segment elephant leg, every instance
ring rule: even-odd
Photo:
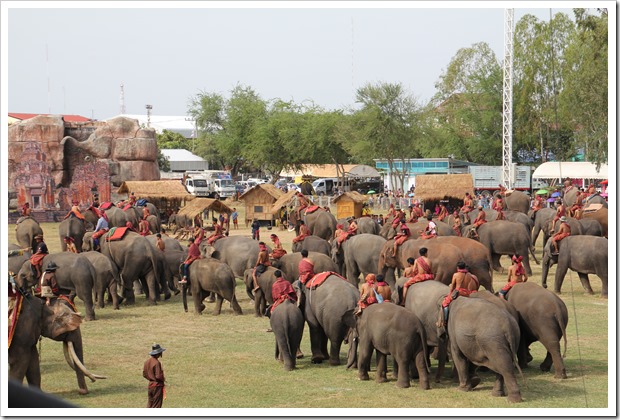
[[[590,294],[590,295],[594,294],[590,284],[589,277],[587,273],[584,273],[578,272],[579,277],[582,285],[586,293]]]
[[[526,249],[523,259],[523,265],[525,269],[527,275],[531,277],[532,273],[531,267],[529,262],[529,258],[527,252],[528,252]]]
[[[457,344],[452,344],[451,346],[453,362],[455,368],[458,374],[459,384],[459,390],[464,391],[471,391],[472,387],[470,382],[468,368],[468,362],[464,355],[460,351],[456,345]]]
[[[387,354],[383,353],[376,349],[375,348],[377,361],[376,374],[375,382],[382,383],[387,382]]]
[[[115,282],[114,282],[109,285],[108,290],[108,298],[111,299],[114,310],[118,310],[119,308],[120,303],[119,298],[117,291],[117,287]]]
[[[439,344],[437,348],[437,357],[438,365],[435,380],[436,383],[440,383],[441,378],[443,375],[447,358],[447,342],[444,340],[439,340]],[[430,367],[430,362],[429,365]]]
[[[153,271],[151,271],[145,276],[146,286],[145,290],[148,290],[148,305],[156,305],[159,298],[159,295],[157,287],[157,280]]]
[[[550,371],[552,364],[555,368],[555,378],[560,379],[565,379],[567,378],[565,366],[561,355],[560,342],[560,338],[553,331],[549,331],[544,334],[540,341],[547,350],[547,354],[544,361],[540,364],[540,369],[545,372]]]
[[[255,293],[254,297],[254,301],[255,317],[260,317],[262,316],[261,309],[261,304],[264,299],[264,295],[262,291],[262,289],[258,289]]]
[[[29,362],[25,373],[27,381],[29,385],[34,387],[41,388],[41,376],[39,360],[39,354],[35,344],[32,348],[30,353]]]
[[[370,368],[370,362],[373,350],[372,343],[371,345],[370,340],[362,340],[360,336],[358,347],[359,352],[358,359],[358,374],[359,380],[369,380],[368,372]]]
[[[496,378],[492,392],[492,396],[499,397],[505,396],[506,395],[504,391],[504,380],[503,376],[498,373],[496,373]]]
[[[122,297],[125,303],[125,305],[134,305],[135,303],[135,294],[133,288],[129,287],[131,288],[123,288],[123,293]]]
[[[203,302],[204,298],[204,292],[201,290],[197,291],[195,291],[192,295],[193,300],[195,309],[195,313],[198,315],[202,315],[203,312],[206,307],[205,306]],[[199,281],[196,278],[195,281]]]
[[[415,355],[415,364],[416,370],[418,374],[419,380],[419,385],[420,389],[425,390],[430,389],[430,378],[425,359],[425,355],[421,343],[419,350]]]
[[[103,309],[105,306],[105,289],[106,291],[105,285],[101,285],[96,291],[96,305],[98,309]]]
[[[504,271],[504,268],[501,266],[500,261],[501,255],[499,254],[491,253],[492,269],[501,273],[505,272]]]
[[[216,297],[216,301],[215,308],[213,314],[216,315],[220,315],[223,302],[224,299],[223,298],[221,295],[217,294]]]
[[[563,282],[568,270],[568,265],[565,261],[563,262],[558,261],[558,262],[556,270],[554,286],[554,292],[557,294],[561,294],[561,289]]]
[[[95,320],[95,314],[92,289],[88,294],[81,288],[76,288],[76,295],[84,302],[86,315],[84,316],[87,321]]]
[[[311,343],[311,349],[312,355],[311,359],[312,363],[317,364],[322,363],[322,361],[328,358],[325,353],[322,349],[324,340],[326,340],[326,336],[324,332],[320,326],[315,326],[308,324],[309,328]]]
[[[523,338],[521,338],[518,349],[517,350],[517,358],[519,366],[522,369],[527,368],[529,360],[528,359],[528,345]]]
[[[329,357],[330,365],[336,366],[341,364],[340,355],[341,344],[343,339],[339,337],[330,340],[330,350]],[[325,336],[325,350],[327,343],[327,336]]]

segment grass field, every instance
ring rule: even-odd
[[[145,408],[147,382],[142,376],[142,367],[154,342],[168,349],[161,358],[168,384],[164,408],[378,408],[404,408],[398,415],[421,415],[415,408],[512,408],[508,415],[520,415],[513,409],[540,408],[606,408],[609,404],[608,301],[599,297],[601,285],[599,278],[591,276],[595,296],[586,295],[575,272],[568,272],[561,297],[569,309],[568,346],[566,358],[567,380],[553,379],[553,373],[542,373],[537,366],[544,360],[545,350],[538,342],[530,346],[534,359],[519,380],[524,403],[510,405],[506,399],[491,397],[494,375],[482,373],[482,383],[471,393],[461,393],[447,376],[440,384],[431,383],[431,390],[421,391],[415,382],[410,389],[398,389],[393,379],[383,384],[374,383],[374,365],[368,382],[358,381],[356,370],[310,363],[309,333],[306,326],[301,346],[307,356],[298,361],[298,369],[287,373],[274,358],[274,336],[266,331],[270,320],[253,316],[253,304],[246,294],[244,285],[238,280],[237,297],[245,314],[236,317],[226,302],[220,316],[211,315],[213,304],[208,304],[203,316],[184,312],[180,295],[150,307],[143,296],[137,296],[136,306],[123,306],[118,312],[109,307],[96,311],[97,321],[82,323],[86,366],[94,373],[107,375],[108,379],[89,384],[90,394],[78,396],[75,376],[65,362],[61,344],[48,339],[42,339],[41,350],[42,389],[84,408]],[[51,253],[61,251],[56,224],[42,224]],[[289,251],[293,233],[273,228]],[[251,410],[236,412],[241,415],[274,415],[273,411]],[[496,290],[503,286],[507,276],[495,273],[494,284]],[[541,268],[533,263],[534,273],[530,280],[540,284]],[[243,225],[231,235],[250,235],[250,230]],[[7,242],[14,243],[14,225],[9,225]],[[115,411],[91,410],[89,415],[107,415]],[[270,231],[261,229],[261,238],[267,242]],[[295,415],[311,415],[314,411],[295,411]],[[333,411],[329,414],[350,414],[350,410]],[[364,410],[361,414],[382,415],[378,412]],[[553,267],[549,277],[551,287],[556,267]],[[83,303],[76,299],[78,309],[83,313]],[[540,238],[536,253],[540,260],[541,244]],[[347,347],[343,345],[341,356],[345,360]],[[216,411],[196,412],[213,415]],[[544,411],[536,410],[537,415],[544,415]],[[124,409],[123,415],[133,413]]]

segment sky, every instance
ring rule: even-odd
[[[574,16],[567,2],[323,2],[309,4],[297,2],[252,3],[179,2],[99,2],[45,2],[24,9],[21,2],[1,2],[11,6],[3,12],[3,56],[8,72],[1,72],[9,91],[7,112],[73,114],[104,120],[121,113],[121,83],[124,87],[124,106],[127,114],[146,114],[146,104],[152,105],[152,115],[186,115],[191,98],[202,92],[217,93],[230,98],[230,91],[238,84],[251,87],[264,99],[278,98],[298,102],[311,101],[327,110],[354,107],[356,89],[367,83],[400,83],[423,104],[435,94],[435,85],[458,50],[480,42],[488,43],[502,62],[504,54],[504,7],[514,7],[515,22],[528,13],[548,22],[550,10]]]

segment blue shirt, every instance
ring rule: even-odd
[[[101,217],[100,217],[97,223],[95,231],[96,232],[102,229],[109,229],[109,225],[107,220],[105,218]]]
[[[236,211],[232,213],[231,216],[232,220],[237,220],[238,216],[238,211],[237,213]]]

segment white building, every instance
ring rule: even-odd
[[[191,170],[208,170],[209,168],[208,161],[184,149],[160,149],[162,155],[166,157],[170,163],[170,171],[174,173],[180,173]],[[162,172],[162,178],[165,177]]]

